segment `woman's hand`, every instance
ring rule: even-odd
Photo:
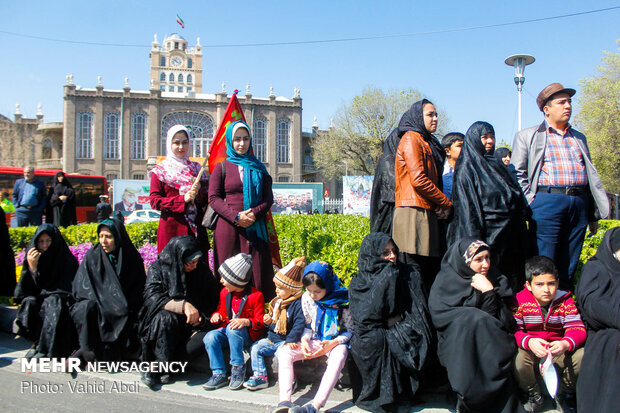
[[[200,316],[199,311],[190,303],[186,301],[184,304],[183,309],[184,313],[186,316],[186,323],[191,325],[194,326],[198,325],[202,320]]]
[[[184,198],[185,203],[189,203],[194,201],[195,197],[196,197],[198,192],[195,190],[193,186],[192,187],[189,191],[185,193]]]
[[[484,275],[477,273],[472,278],[471,286],[475,289],[483,293],[487,292],[493,289],[493,285],[492,284]]]
[[[28,252],[26,257],[30,268],[31,272],[36,272],[37,270],[38,262],[41,255],[41,251],[40,253],[36,248],[31,248]]]
[[[255,222],[255,218],[248,216],[248,211],[241,211],[239,214],[239,219],[237,223],[237,225],[243,228],[246,228],[250,226]]]

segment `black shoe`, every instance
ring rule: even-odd
[[[169,384],[171,381],[171,375],[167,373],[163,373],[159,378],[159,380],[162,385],[165,384]]]
[[[577,411],[576,400],[576,395],[573,393],[568,393],[560,392],[556,397],[556,409],[561,413],[574,413]]]
[[[151,389],[155,386],[156,382],[155,378],[152,373],[144,372],[142,372],[140,377],[142,382],[150,389]]]
[[[540,392],[533,390],[535,391],[529,391],[527,395],[527,400],[524,406],[525,411],[529,413],[535,413],[543,411],[544,403],[544,398]]]

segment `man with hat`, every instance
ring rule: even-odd
[[[519,131],[514,138],[511,164],[515,167],[518,181],[532,209],[532,220],[529,225],[533,236],[533,255],[543,255],[552,258],[558,267],[560,278],[560,288],[565,289],[572,287],[572,277],[578,262],[586,229],[589,225],[590,233],[595,233],[598,228],[598,219],[606,218],[609,213],[609,205],[603,185],[594,166],[591,161],[585,135],[572,128],[569,122],[572,112],[571,97],[577,92],[573,89],[564,87],[559,83],[553,83],[542,89],[537,98],[537,104],[544,116],[544,121],[539,125]]]
[[[109,219],[112,213],[112,208],[108,201],[109,201],[108,195],[99,195],[100,202],[96,206],[95,211],[97,222],[101,222],[106,219]]]

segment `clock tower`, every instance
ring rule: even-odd
[[[151,89],[158,89],[164,92],[170,92],[187,94],[202,93],[202,47],[198,37],[196,46],[192,48],[188,48],[188,43],[183,37],[176,33],[174,33],[164,39],[163,43],[160,45],[155,34],[150,53],[151,62],[150,69]]]

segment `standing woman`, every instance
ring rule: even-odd
[[[268,301],[275,297],[275,287],[273,283],[273,270],[265,221],[265,216],[273,204],[272,180],[265,167],[252,153],[252,147],[249,127],[244,121],[237,121],[228,126],[226,131],[227,159],[216,165],[213,171],[209,188],[209,202],[219,217],[214,234],[215,269],[228,258],[240,253],[251,254],[253,264],[253,286],[263,293],[265,300]]]
[[[209,248],[209,244],[205,228],[200,225],[204,214],[203,209],[207,203],[208,181],[205,174],[202,175],[200,183],[193,184],[201,168],[200,164],[189,159],[190,139],[190,131],[182,125],[175,125],[168,130],[166,140],[167,154],[166,159],[154,167],[150,173],[150,203],[153,209],[161,211],[157,235],[157,243],[158,255],[162,251],[171,239],[177,236],[191,235],[197,238],[205,257]]]
[[[10,238],[6,221],[6,216],[4,210],[0,207],[0,296],[10,296],[13,294],[16,284],[16,273],[13,249],[10,244]]]
[[[71,354],[76,338],[75,330],[70,316],[69,309],[72,302],[71,295],[72,282],[78,268],[78,262],[71,252],[57,227],[51,224],[44,224],[39,226],[29,244],[23,266],[20,280],[15,290],[15,301],[21,304],[16,317],[16,323],[20,335],[33,342],[33,347],[25,357],[29,358],[34,356],[41,357],[65,357]]]
[[[467,131],[461,153],[456,164],[453,186],[452,200],[454,204],[454,217],[448,229],[448,245],[461,238],[471,236],[485,241],[490,247],[491,256],[495,266],[510,280],[512,289],[520,289],[525,282],[524,271],[527,247],[527,234],[526,219],[529,206],[515,178],[505,165],[500,163],[494,156],[495,140],[494,128],[489,123],[480,121],[474,123]]]
[[[395,206],[392,237],[402,254],[402,261],[418,268],[428,292],[439,269],[442,242],[437,218],[447,218],[451,209],[451,202],[442,192],[441,178],[445,156],[445,151],[442,146],[432,134],[437,128],[437,113],[435,107],[430,101],[424,99],[414,103],[408,111],[403,114],[398,126],[399,132],[402,136],[396,153],[395,170]]]
[[[51,223],[58,227],[65,227],[77,224],[76,211],[76,205],[75,192],[71,184],[63,172],[59,171],[55,175],[52,188],[50,188],[49,205],[51,211],[52,219]]]
[[[370,218],[371,232],[382,232],[391,236],[392,234],[392,226],[395,203],[394,193],[395,191],[395,179],[394,168],[396,153],[400,140],[398,128],[394,128],[385,140],[383,152],[377,163],[375,171],[375,176],[371,193]]]

